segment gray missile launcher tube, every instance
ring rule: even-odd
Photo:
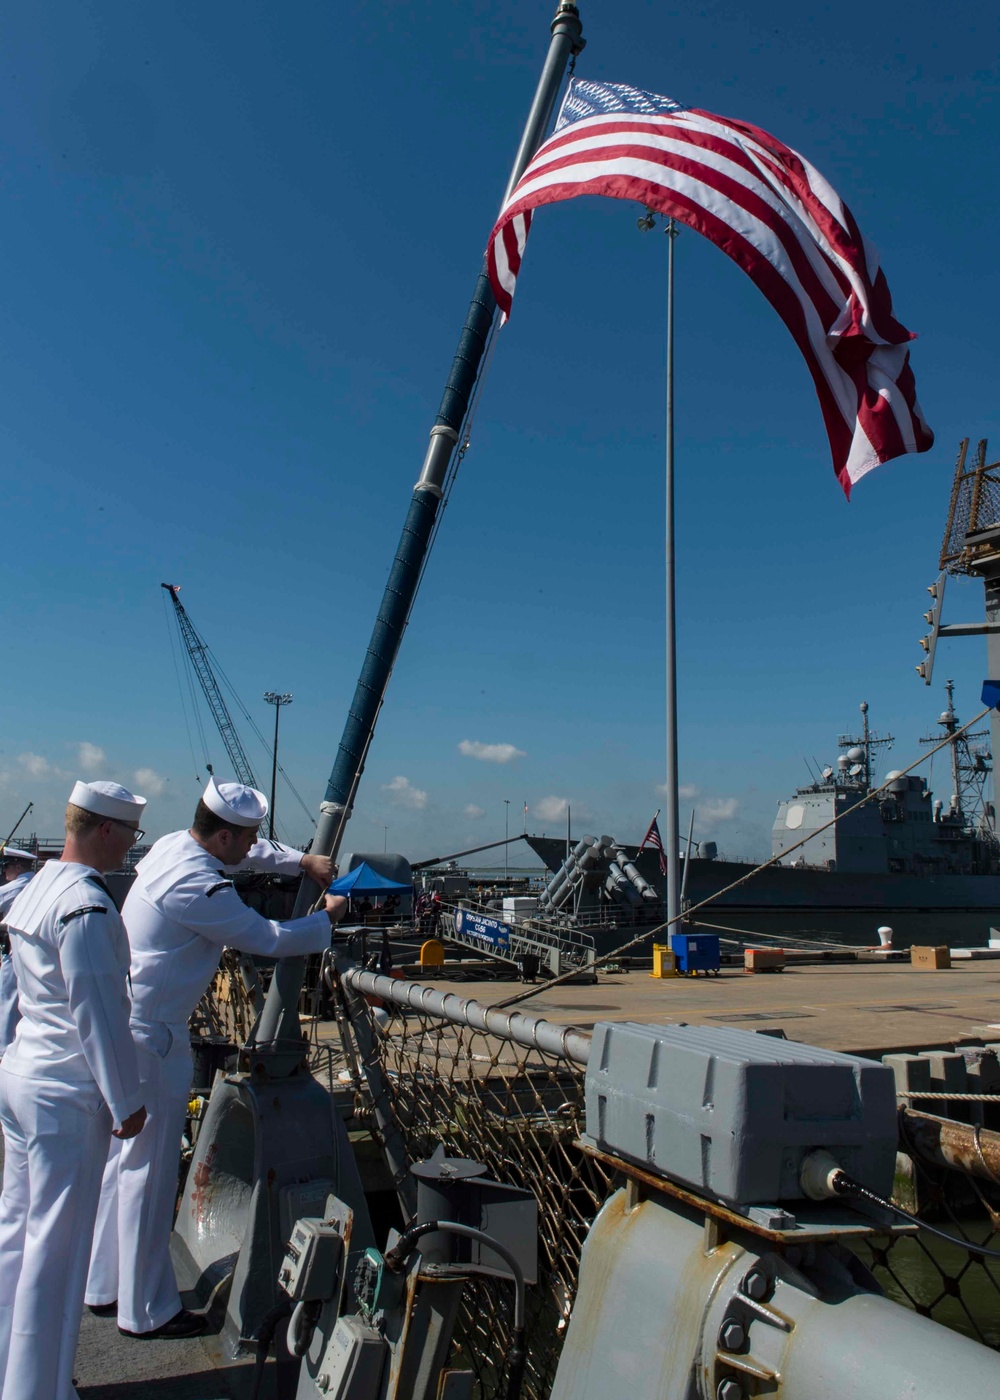
[[[612,861],[609,867],[609,871],[605,887],[611,897],[618,897],[631,907],[637,906],[641,901],[640,894],[633,886],[617,861]]]
[[[416,592],[451,459],[466,414],[497,307],[484,266],[479,275],[438,412],[419,479],[416,484],[328,784],[312,846],[313,853],[337,855],[364,766],[378,716]],[[583,49],[582,28],[576,4],[561,0],[551,25],[551,43],[506,188],[503,204],[546,135],[569,57]],[[289,958],[277,963],[265,1007],[250,1039],[257,1051],[266,1046],[274,1048],[274,1069],[280,1073],[291,1073],[295,1065],[294,1047],[302,1041],[296,1008],[306,965],[304,958]],[[303,876],[292,917],[306,914],[320,892],[315,884]],[[279,1052],[278,1045],[289,1045],[291,1051]]]
[[[543,910],[558,910],[570,899],[588,871],[599,864],[601,857],[600,841],[592,836],[585,836],[573,849],[540,897],[540,905]]]
[[[624,847],[616,845],[615,850],[617,862],[625,876],[644,901],[653,902],[657,900],[656,893],[630,860]]]

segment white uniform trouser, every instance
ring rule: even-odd
[[[102,1180],[84,1301],[89,1306],[107,1305],[117,1301],[119,1282],[118,1205],[118,1175],[122,1140],[112,1137]]]
[[[112,1126],[111,1116],[95,1083],[22,1078],[0,1068],[0,1114],[5,1142],[4,1182],[0,1206],[0,1391],[4,1400],[73,1400],[72,1370],[76,1352],[87,1268],[102,1173]]]
[[[190,1093],[193,1066],[187,1026],[143,1025],[131,1023],[137,1054],[142,1095],[148,1116],[142,1132],[122,1144],[118,1172],[118,1325],[132,1332],[153,1331],[178,1313],[182,1305],[169,1252],[177,1192],[181,1141]],[[106,1262],[109,1251],[102,1247],[101,1259]],[[103,1288],[109,1285],[106,1271]]]

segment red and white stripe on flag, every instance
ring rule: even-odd
[[[681,106],[657,95],[618,84],[600,84],[573,79],[554,133],[539,149],[503,207],[487,246],[488,271],[499,307],[508,316],[534,208],[589,193],[636,201],[703,234],[739,265],[759,287],[795,339],[812,375],[830,442],[835,472],[848,498],[853,484],[871,469],[897,456],[929,449],[934,440],[917,403],[907,344],[914,336],[894,318],[888,287],[877,257],[836,192],[805,158],[757,127]]]

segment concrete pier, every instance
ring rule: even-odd
[[[725,1025],[749,1030],[782,1028],[788,1037],[822,1047],[878,1057],[885,1053],[952,1048],[955,1044],[1000,1041],[1000,960],[954,960],[950,969],[927,971],[915,969],[907,962],[853,962],[829,965],[789,965],[784,972],[747,974],[739,967],[723,968],[719,976],[653,979],[646,970],[599,974],[596,985],[566,984],[550,989],[542,988],[519,1007],[527,1013],[586,1029],[603,1020],[634,1020],[656,1024],[675,1022]],[[490,1006],[528,989],[515,982],[467,980],[468,972],[448,987]]]

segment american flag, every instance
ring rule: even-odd
[[[659,862],[661,875],[667,875],[667,864],[662,841],[658,826],[657,816],[655,815],[638,849],[640,853],[647,844],[659,851]]]
[[[487,247],[488,271],[499,307],[508,316],[534,208],[589,193],[634,200],[703,234],[744,269],[770,302],[794,338],[812,374],[830,442],[835,472],[848,498],[853,484],[874,467],[903,454],[929,450],[934,440],[917,403],[907,344],[914,336],[894,318],[888,287],[876,253],[833,188],[801,155],[755,126],[685,107],[670,99],[627,86],[573,79],[552,135],[538,150],[501,211]]]

